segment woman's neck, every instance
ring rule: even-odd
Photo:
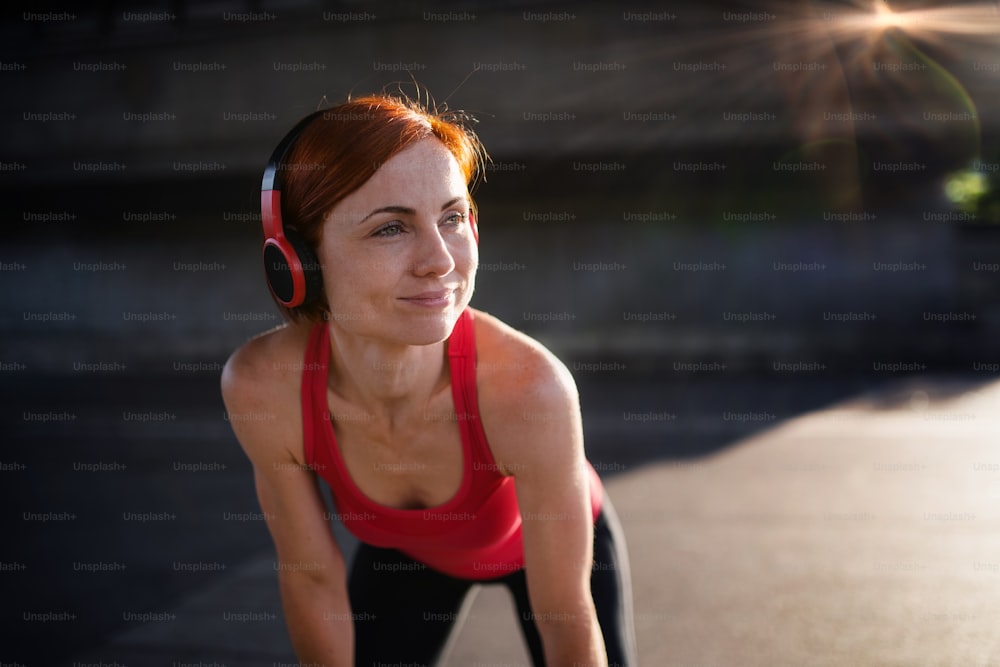
[[[375,418],[387,420],[389,426],[416,411],[423,413],[432,398],[449,380],[445,342],[428,345],[406,345],[350,334],[328,324],[330,332],[331,357],[329,385],[337,394]]]

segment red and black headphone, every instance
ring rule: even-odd
[[[299,121],[285,136],[274,150],[264,170],[261,189],[261,219],[264,233],[263,258],[267,283],[276,300],[286,308],[294,308],[315,301],[322,293],[323,285],[320,265],[315,253],[294,227],[285,227],[281,213],[281,194],[278,173],[283,167],[283,162],[300,133],[318,116],[329,111],[325,109],[310,114]],[[469,219],[475,242],[479,242],[478,228],[474,215],[470,211]]]
[[[285,227],[281,213],[281,194],[278,173],[283,167],[283,162],[298,136],[310,122],[326,110],[321,110],[308,115],[297,123],[280,142],[274,150],[264,170],[261,189],[261,218],[264,234],[264,240],[262,253],[267,283],[276,300],[286,308],[293,308],[316,300],[322,292],[322,275],[316,255],[294,227]]]

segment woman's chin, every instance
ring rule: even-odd
[[[410,304],[401,304],[402,307],[391,308],[378,313],[371,311],[361,312],[330,317],[338,328],[346,334],[379,339],[407,345],[430,345],[439,343],[449,338],[462,311],[454,305],[438,308],[414,307]]]
[[[439,312],[411,315],[405,318],[405,322],[401,322],[402,326],[398,330],[399,337],[412,345],[428,345],[438,343],[446,339],[451,335],[459,314],[449,310]]]

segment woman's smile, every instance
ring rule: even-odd
[[[426,291],[409,296],[400,298],[400,300],[413,305],[428,308],[439,308],[453,305],[455,292],[455,288],[438,290]]]

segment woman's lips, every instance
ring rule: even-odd
[[[402,297],[401,300],[415,305],[427,307],[440,307],[450,305],[455,291],[454,289],[428,291],[406,297]]]

